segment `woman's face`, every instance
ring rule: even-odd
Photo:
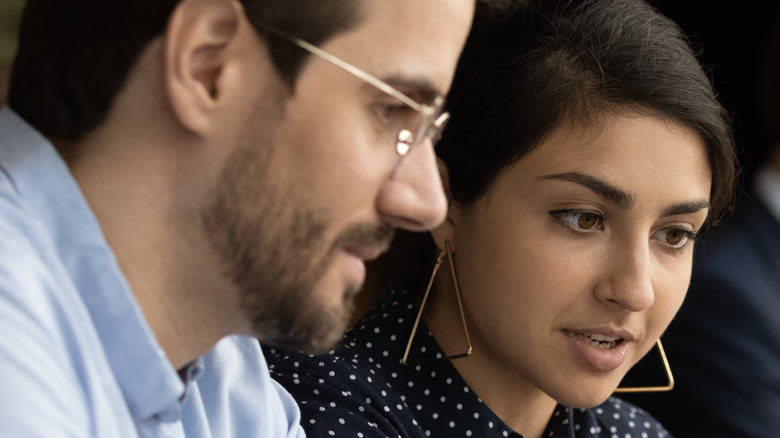
[[[537,388],[562,404],[578,407],[598,405],[611,394],[627,371],[654,345],[682,303],[690,278],[694,234],[700,229],[708,213],[711,173],[703,142],[693,130],[676,123],[646,115],[628,114],[604,116],[599,127],[559,129],[535,150],[501,174],[488,195],[470,208],[450,211],[450,238],[474,347],[474,357],[506,385],[516,384]],[[441,242],[441,229],[434,234]]]

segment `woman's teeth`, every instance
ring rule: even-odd
[[[589,343],[592,347],[600,349],[613,349],[617,344],[620,338],[614,338],[596,334],[591,334],[589,335],[577,333],[575,335],[582,340]]]

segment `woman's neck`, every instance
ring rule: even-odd
[[[478,328],[471,325],[469,329],[473,348],[472,354],[467,357],[453,360],[452,364],[470,388],[500,419],[515,431],[527,438],[536,438],[541,437],[555,409],[557,402],[539,389],[517,372],[492,354],[485,340],[489,333],[482,334]],[[425,310],[424,318],[427,325],[437,342],[447,356],[463,353],[467,348],[459,310],[454,290],[444,281],[437,293],[432,292]],[[466,314],[467,325],[469,318]]]

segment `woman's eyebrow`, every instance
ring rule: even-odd
[[[578,172],[566,172],[568,173],[555,174],[538,177],[541,180],[560,180],[575,183],[583,186],[589,189],[598,195],[617,205],[621,209],[626,210],[632,208],[636,201],[633,195],[610,184],[603,180],[596,177]]]
[[[664,211],[663,216],[666,217],[670,216],[690,214],[698,212],[706,209],[709,210],[711,209],[711,203],[707,200],[702,200],[698,201],[694,201],[675,204],[670,206]]]
[[[632,208],[636,201],[633,195],[612,185],[601,179],[596,177],[578,172],[568,172],[564,173],[542,176],[537,179],[543,180],[559,180],[576,183],[587,188],[618,206],[620,208],[626,210]],[[662,215],[664,217],[679,215],[692,214],[707,209],[711,209],[711,203],[707,200],[698,200],[696,201],[684,202],[668,206],[664,211]]]

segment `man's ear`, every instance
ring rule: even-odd
[[[165,75],[166,87],[174,112],[184,127],[194,132],[201,132],[209,127],[212,119],[212,112],[216,106],[221,92],[220,85],[225,65],[229,58],[229,48],[236,38],[242,9],[240,3],[232,0],[182,0],[171,15],[166,32],[165,61]]]
[[[440,225],[430,232],[438,248],[443,251],[445,248],[445,241],[449,241],[451,250],[456,252],[455,231],[457,226],[460,210],[457,203],[453,199],[451,192],[447,166],[441,158],[437,158],[437,163],[442,179],[444,191],[447,199],[448,206],[446,220]]]

